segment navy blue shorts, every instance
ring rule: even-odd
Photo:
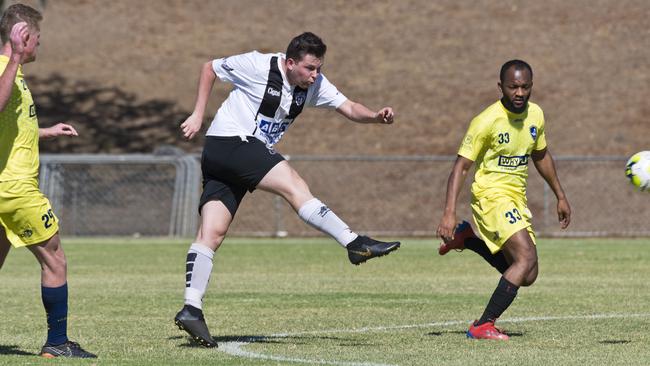
[[[283,156],[268,148],[263,142],[252,136],[247,136],[247,141],[243,141],[239,136],[229,137],[206,136],[206,138],[201,160],[201,166],[203,177],[203,191],[199,205],[199,214],[204,204],[213,200],[220,200],[227,208],[234,217],[240,203],[247,191],[252,192],[267,173],[277,164],[284,160]]]

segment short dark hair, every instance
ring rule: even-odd
[[[325,55],[327,48],[320,37],[310,32],[304,32],[291,40],[287,48],[286,55],[287,59],[290,58],[299,61],[307,54],[312,55],[320,59]]]
[[[0,21],[0,38],[3,44],[7,43],[10,39],[11,30],[15,24],[22,22],[26,22],[29,28],[33,30],[39,30],[39,23],[43,18],[42,14],[37,10],[29,6],[22,4],[15,4],[8,7],[4,12]]]
[[[531,76],[531,80],[532,79],[533,73],[531,66],[526,62],[518,59],[514,59],[509,61],[508,61],[502,65],[500,72],[500,81],[503,82],[505,77],[506,72],[512,67],[514,67],[516,71],[517,70],[521,70],[526,69],[530,72]]]

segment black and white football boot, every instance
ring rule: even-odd
[[[182,310],[178,312],[174,319],[176,325],[182,330],[187,332],[191,337],[195,341],[201,345],[208,348],[217,347],[217,343],[210,334],[201,309],[199,309],[189,305],[185,305]]]

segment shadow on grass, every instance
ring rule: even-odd
[[[374,346],[374,344],[365,342],[360,342],[356,339],[336,337],[307,335],[301,336],[285,336],[241,335],[235,335],[229,336],[212,337],[218,344],[226,342],[260,343],[269,344],[290,344],[301,345],[308,344],[313,340],[327,340],[339,342],[339,346],[347,347],[370,346]],[[180,344],[179,347],[200,347],[202,346],[187,336],[174,336],[167,338],[171,340],[182,339],[186,339],[188,343]]]
[[[631,340],[603,340],[598,342],[598,343],[603,344],[624,344],[631,343]]]
[[[430,332],[425,334],[425,335],[430,336],[443,336],[449,334],[459,334],[466,335],[467,331],[465,330],[447,330],[449,331]],[[510,337],[521,337],[525,334],[521,332],[514,332],[506,331],[505,333]]]
[[[16,345],[0,345],[0,355],[18,355],[29,356],[33,356],[37,355],[35,353],[27,352],[22,350]]]

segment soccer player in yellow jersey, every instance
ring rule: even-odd
[[[556,195],[558,216],[561,228],[566,228],[570,222],[570,207],[558,178],[553,159],[546,144],[544,115],[540,107],[529,101],[533,84],[533,70],[525,61],[511,59],[502,66],[498,86],[504,96],[472,120],[459,149],[457,158],[448,181],[445,209],[436,233],[444,240],[439,249],[439,254],[444,255],[452,249],[461,250],[467,248],[479,254],[502,274],[501,278],[481,318],[472,324],[467,332],[468,338],[508,340],[508,336],[495,327],[494,323],[513,301],[520,286],[531,286],[539,275],[534,233],[531,226],[531,214],[527,206],[526,193],[529,158]],[[471,166],[475,161],[477,168],[471,190],[472,194],[471,206],[475,223],[482,239],[475,235],[469,223],[464,221],[457,226],[456,203],[460,189]]]
[[[68,298],[66,260],[58,233],[58,221],[47,198],[38,189],[39,156],[38,151],[39,139],[61,136],[78,136],[73,126],[61,123],[49,128],[39,129],[34,102],[23,75],[22,65],[35,61],[40,35],[39,23],[43,17],[37,10],[19,3],[7,8],[0,20],[0,36],[3,42],[0,58],[0,247],[0,268],[11,247],[26,247],[34,254],[41,267],[42,301],[46,311],[48,328],[47,340],[40,353],[44,357],[69,357],[92,358],[96,356],[84,350],[76,343],[67,339],[67,302]]]

